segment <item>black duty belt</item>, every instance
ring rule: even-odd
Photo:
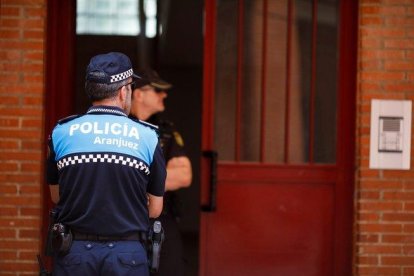
[[[139,232],[122,236],[109,236],[99,235],[87,233],[83,233],[75,231],[72,230],[73,240],[77,240],[96,241],[138,241],[142,242],[146,241],[146,234],[143,232]]]

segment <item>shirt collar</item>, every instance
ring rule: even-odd
[[[125,113],[121,108],[113,106],[93,106],[88,109],[87,114],[110,114],[123,116],[127,117],[127,115]]]

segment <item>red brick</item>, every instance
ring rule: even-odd
[[[26,106],[30,106],[28,105],[33,106],[33,105],[36,106],[40,106],[43,102],[43,98],[39,97],[24,97],[23,100],[23,104]]]
[[[0,129],[5,128],[17,128],[19,125],[19,120],[15,118],[0,118]]]
[[[30,172],[35,172],[35,173],[40,171],[42,164],[38,163],[23,163],[22,165],[21,163],[21,168],[23,171]]]
[[[35,196],[8,196],[0,195],[0,200],[1,198],[2,205],[15,205],[38,206],[39,202],[40,204],[40,199],[39,195]],[[2,224],[2,226],[10,226],[7,224]]]
[[[17,251],[15,250],[10,251],[6,251],[0,250],[0,259],[3,260],[16,260],[17,258]]]
[[[36,217],[40,215],[41,215],[41,210],[38,208],[30,208],[22,207],[20,211],[21,215],[24,216],[36,216]]]
[[[380,7],[378,6],[363,6],[361,9],[361,14],[366,15],[379,15],[381,11]]]
[[[379,221],[380,217],[378,213],[372,213],[362,212],[357,214],[359,215],[357,216],[359,221],[370,222],[375,221]]]
[[[394,15],[402,16],[406,15],[406,11],[405,7],[395,6],[389,6],[383,5],[380,10],[381,13],[387,15],[387,16]]]
[[[379,263],[379,257],[377,256],[358,256],[356,260],[357,264],[370,265],[378,265]]]
[[[403,37],[405,36],[405,32],[403,29],[399,28],[389,28],[391,27],[385,28],[386,27],[381,28],[365,27],[366,28],[362,28],[361,33],[362,36],[367,37],[373,36],[377,38],[381,38],[382,37],[386,38],[391,37]]]
[[[45,9],[44,9],[40,7],[36,8],[25,8],[24,11],[25,16],[30,17],[37,17],[44,18],[46,14],[46,13]]]
[[[363,47],[363,49],[372,48],[370,49],[377,48],[382,48],[383,43],[381,39],[376,38],[368,37],[370,38],[362,37],[360,41],[362,49]]]
[[[380,199],[380,195],[379,191],[361,191],[359,195],[361,195],[358,197],[370,200],[376,200]],[[367,161],[369,161],[368,159]]]
[[[392,199],[404,201],[402,200],[409,200],[413,201],[414,199],[414,192],[400,191],[385,191],[383,197],[385,199]]]
[[[44,57],[44,55],[43,51],[32,51],[28,52],[24,52],[23,55],[23,60],[30,60],[39,61],[43,61]]]
[[[2,104],[9,105],[9,106],[12,105],[16,105],[20,103],[20,99],[18,97],[14,96],[12,96],[0,95],[0,100]]]
[[[5,172],[17,171],[18,167],[19,166],[15,163],[10,163],[0,162],[0,172],[4,173]]]
[[[23,38],[27,39],[31,39],[40,40],[44,39],[44,33],[42,31],[38,30],[37,31],[33,30],[28,30],[23,32]]]
[[[384,84],[384,89],[388,91],[394,91],[405,92],[409,92],[414,91],[414,84],[412,83],[402,83],[394,84],[390,83],[392,84]]]
[[[387,243],[414,243],[414,235],[391,235],[387,234],[389,235],[383,235],[382,240],[382,242]]]
[[[399,61],[385,61],[384,68],[385,70],[394,71],[399,71],[414,70],[414,66],[413,62]]]
[[[394,26],[409,27],[414,27],[414,18],[404,17],[390,17],[385,19],[386,25]]]
[[[361,74],[361,78],[365,80],[384,81],[400,81],[405,80],[405,74],[400,72],[362,72]]]
[[[413,39],[389,39],[385,41],[384,42],[384,46],[385,48],[402,49],[413,49],[414,47],[414,43]]]
[[[19,145],[19,143],[15,140],[11,140],[1,139],[0,142],[0,151],[3,151],[3,149],[10,150],[14,150],[18,149]]]
[[[362,26],[373,25],[382,25],[384,23],[384,19],[380,17],[362,17],[360,21],[360,22]]]
[[[12,5],[18,5],[23,7],[28,6],[32,7],[34,6],[39,7],[43,7],[45,3],[45,0],[1,0],[3,5],[11,4]]]
[[[402,206],[403,206],[401,202],[393,202],[375,201],[362,201],[358,204],[361,210],[380,211],[397,211],[402,210]]]
[[[7,39],[11,40],[13,39],[17,39],[21,38],[21,34],[20,31],[12,30],[4,30],[4,29],[0,31],[0,37],[3,39]]]
[[[37,271],[38,269],[38,265],[33,260],[33,263],[21,262],[16,262],[18,261],[11,263],[0,263],[0,271],[10,271],[14,272],[17,271],[30,272]],[[5,0],[1,0],[3,1]]]
[[[25,172],[21,172],[18,174],[0,174],[0,180],[5,182],[18,183],[22,182],[26,183],[30,182],[28,183],[34,182],[39,180],[39,175],[36,175],[28,174]]]
[[[43,145],[41,141],[37,140],[33,141],[29,141],[26,140],[22,141],[22,149],[25,150],[33,150],[37,152],[39,152],[41,148],[42,144]]]
[[[10,216],[8,217],[13,216],[11,217],[17,216],[18,212],[17,208],[13,207],[4,207],[0,208],[0,216],[5,217]],[[17,189],[15,185],[14,184],[14,188],[13,185],[0,185],[0,192],[3,194],[7,193],[11,194],[15,194],[17,193]],[[10,187],[12,188],[8,188],[4,189],[4,186]]]
[[[414,221],[414,214],[400,213],[385,213],[387,214],[383,214],[383,221],[392,222],[399,222],[397,221],[404,222],[409,222]]]
[[[383,64],[385,63],[381,60],[377,59],[373,60],[372,59],[368,60],[363,60],[360,62],[361,70],[362,71],[369,71],[383,69]]]
[[[28,239],[34,239],[39,238],[40,234],[40,230],[38,229],[32,229],[28,230],[20,230],[19,233],[19,238]]]
[[[361,57],[364,59],[385,59],[390,60],[388,59],[397,60],[401,60],[403,61],[405,57],[405,53],[404,50],[364,50],[362,51],[361,52]]]
[[[0,9],[0,16],[4,18],[16,17],[20,16],[21,8],[17,7],[7,6],[2,6]]]
[[[38,129],[42,126],[42,122],[41,118],[39,119],[23,119],[22,122],[22,127],[25,128],[33,128],[33,127]]]
[[[414,224],[407,224],[403,225],[403,231],[406,233],[414,233]]]
[[[25,195],[36,194],[40,194],[40,187],[36,185],[22,185],[19,191],[20,191],[20,194]]]
[[[402,230],[402,225],[398,224],[393,224],[379,223],[373,224],[375,223],[370,223],[368,224],[359,224],[359,229],[361,233],[389,233],[394,232],[392,233],[401,232]]]
[[[402,248],[401,246],[389,245],[384,245],[378,244],[380,245],[364,245],[360,246],[360,253],[363,254],[401,254],[402,252]]]
[[[393,267],[387,266],[389,267],[379,266],[381,267],[373,266],[359,266],[357,270],[357,275],[360,276],[366,275],[377,276],[381,275],[383,276],[387,275],[392,276],[401,275],[401,268],[397,267]]]
[[[402,256],[382,256],[381,259],[381,263],[385,265],[398,265],[400,266],[405,265],[409,265],[413,266],[414,262],[414,256],[406,256],[408,257]]]
[[[374,234],[369,233],[365,234],[358,234],[357,237],[357,241],[360,243],[377,243],[379,240],[379,236],[378,234]]]

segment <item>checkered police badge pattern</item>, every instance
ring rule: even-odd
[[[147,165],[146,166],[143,162],[133,158],[115,154],[78,154],[80,155],[75,155],[63,158],[57,162],[58,171],[65,167],[72,165],[80,164],[85,163],[110,163],[119,164],[131,167],[139,170],[148,175],[151,173]]]
[[[119,74],[113,75],[110,77],[110,82],[112,83],[124,80],[128,78],[133,75],[133,69],[130,69],[124,72]]]

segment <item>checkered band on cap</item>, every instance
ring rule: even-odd
[[[150,173],[149,167],[144,163],[137,159],[117,154],[99,154],[93,153],[95,154],[83,154],[75,155],[63,158],[57,162],[58,171],[68,166],[73,165],[85,163],[111,163],[123,165],[131,167],[139,170],[148,176]]]
[[[110,76],[110,82],[112,83],[121,81],[126,79],[132,76],[133,74],[133,69],[130,69],[122,73]]]

